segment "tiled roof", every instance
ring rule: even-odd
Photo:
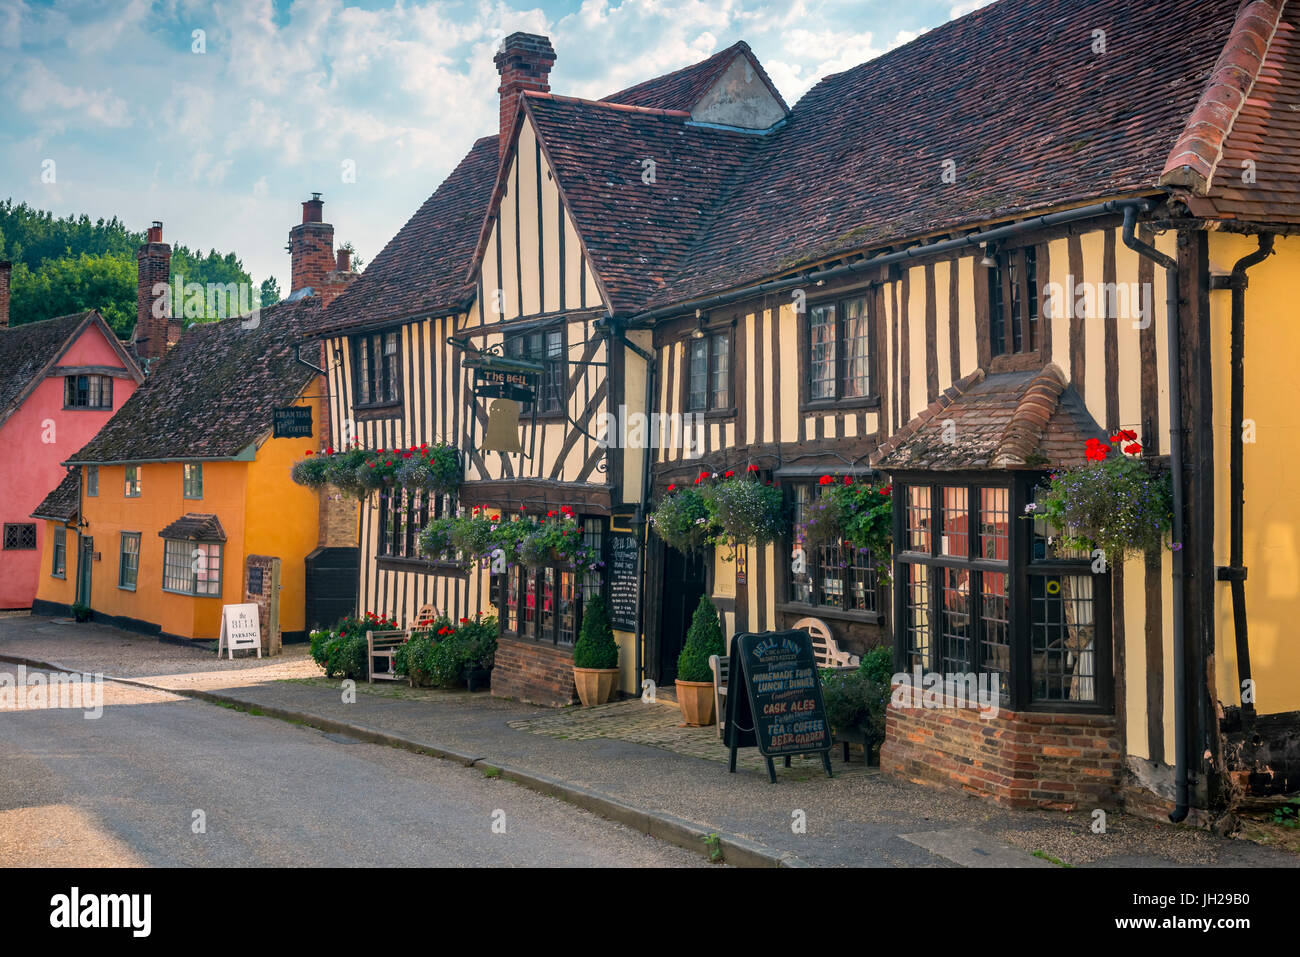
[[[737,187],[677,275],[647,306],[685,301],[854,251],[1100,197],[1153,191],[1229,35],[1239,0],[1000,0],[846,72],[825,78],[797,103],[787,124],[769,138],[738,177]],[[1106,53],[1093,52],[1097,29],[1105,32]],[[942,180],[946,160],[954,162],[955,184]]]
[[[0,329],[0,423],[3,423],[27,394],[35,381],[54,362],[78,331],[96,313],[87,311],[80,313]]]
[[[153,372],[92,440],[68,461],[75,464],[155,461],[182,458],[232,458],[272,428],[273,407],[289,405],[317,373],[295,359],[295,345],[315,332],[320,320],[319,297],[282,301],[261,311],[255,328],[243,328],[247,320],[238,318],[193,326],[155,367]]]
[[[160,538],[175,540],[188,540],[206,542],[225,542],[227,537],[216,515],[199,513],[187,513],[158,532]]]
[[[732,186],[739,172],[759,147],[762,138],[742,133],[685,125],[683,115],[649,110],[629,110],[613,104],[531,93],[524,98],[569,209],[609,302],[615,311],[636,309],[681,268],[689,251]],[[654,161],[654,183],[643,182],[644,160]]]
[[[955,383],[908,424],[878,448],[872,459],[873,466],[887,471],[922,470],[1002,469],[1032,467],[1074,467],[1085,463],[1084,449],[1089,438],[1104,438],[1103,432],[1087,411],[1083,401],[1054,364],[1041,370],[987,375],[980,369]]]
[[[72,520],[78,515],[80,500],[80,469],[70,469],[55,488],[51,491],[30,515],[34,518],[68,522]]]
[[[480,226],[498,171],[497,136],[479,139],[458,166],[342,294],[329,305],[320,331],[340,331],[360,328],[456,308],[473,293],[467,278]]]
[[[741,41],[697,63],[659,77],[645,81],[602,99],[607,102],[668,110],[680,110],[690,112],[725,72],[736,56],[745,56],[782,107],[788,109],[783,99],[746,42]]]
[[[1277,20],[1268,48],[1239,105],[1225,140],[1220,137],[1221,157],[1205,170],[1206,181],[1186,180],[1193,193],[1186,198],[1193,214],[1265,223],[1300,224],[1300,4],[1291,3]],[[1225,109],[1233,103],[1230,82],[1245,75],[1245,68],[1227,64],[1222,69],[1221,83],[1208,85],[1203,105],[1192,118],[1202,116],[1204,121],[1188,130],[1199,130],[1203,138],[1192,147],[1208,153],[1214,148],[1206,111],[1214,109],[1213,101],[1222,101]],[[1281,4],[1255,0],[1237,21],[1241,38],[1238,51],[1225,50],[1225,58],[1247,64],[1257,48],[1258,34],[1268,27],[1260,17]]]

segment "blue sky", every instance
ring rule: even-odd
[[[558,56],[550,81],[556,93],[595,98],[702,59],[742,38],[749,43],[791,105],[819,79],[867,60],[989,0],[892,0],[761,2],[757,0],[599,0],[529,4],[524,0],[465,2],[269,0],[63,0],[53,3],[0,0],[0,193],[55,212],[119,217],[134,229],[160,218],[167,241],[237,253],[258,282],[272,273],[288,287],[287,233],[311,190],[323,193],[326,220],[335,224],[336,243],[351,241],[365,259],[371,259],[441,181],[477,137],[494,132],[498,121],[494,48],[504,35],[519,30],[550,35]],[[355,167],[355,182],[343,182],[346,161]],[[204,52],[196,52],[195,30],[201,30]],[[53,160],[53,183],[42,180]]]

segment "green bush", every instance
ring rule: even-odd
[[[890,686],[894,672],[894,658],[892,646],[882,645],[871,649],[865,655],[861,656],[860,669],[870,680]]]
[[[883,682],[873,679],[868,673],[864,662],[863,666],[851,671],[828,669],[821,672],[822,693],[829,722],[836,730],[847,731],[863,727],[869,728],[875,740],[883,740],[885,725],[885,712],[890,699],[890,686],[887,679]]]
[[[619,649],[610,624],[608,607],[604,597],[598,595],[588,602],[584,610],[580,635],[574,647],[573,661],[575,668],[612,669],[618,667]]]
[[[721,657],[726,654],[725,644],[722,629],[715,606],[708,595],[704,595],[697,606],[687,633],[686,641],[677,661],[677,680],[703,682],[713,680],[708,658],[714,655]]]
[[[369,668],[366,632],[370,630],[392,630],[398,626],[393,619],[367,612],[364,617],[350,616],[340,620],[332,628],[313,631],[309,637],[309,651],[312,658],[324,671],[327,678],[339,676],[356,680],[368,677]]]

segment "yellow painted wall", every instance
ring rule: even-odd
[[[69,606],[76,601],[76,551],[78,539],[76,530],[65,526],[63,522],[47,521],[43,538],[41,563],[36,597],[40,600]],[[52,575],[54,538],[58,529],[66,529],[66,540],[65,575],[61,579]]]
[[[244,558],[251,554],[279,557],[281,561],[280,628],[283,633],[305,630],[305,558],[318,544],[319,502],[318,493],[292,482],[290,472],[293,463],[308,451],[320,448],[323,395],[323,381],[317,377],[309,384],[303,397],[292,404],[312,408],[313,436],[309,439],[267,438],[257,450],[255,462],[248,466],[244,492],[245,533],[244,538]],[[240,575],[245,565],[241,559]]]
[[[1245,525],[1244,562],[1249,571],[1246,587],[1250,657],[1256,688],[1256,707],[1262,714],[1300,710],[1300,639],[1296,630],[1300,617],[1300,425],[1296,412],[1300,389],[1295,360],[1300,353],[1300,315],[1294,282],[1300,273],[1300,237],[1278,238],[1275,255],[1250,270],[1245,306],[1244,419],[1254,422],[1254,440],[1244,444]],[[1216,529],[1215,564],[1229,564],[1229,455],[1231,294],[1227,290],[1210,292],[1214,390]],[[1224,704],[1240,704],[1230,588],[1226,582],[1215,585],[1217,688]],[[1228,273],[1236,261],[1258,248],[1255,238],[1212,232],[1209,249],[1211,271]]]

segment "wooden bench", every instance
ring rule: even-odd
[[[394,630],[372,631],[367,630],[368,654],[368,683],[373,683],[374,679],[389,680],[397,680],[399,676],[395,673],[395,652],[407,639],[408,633],[404,630]],[[375,667],[375,659],[383,659],[387,661],[387,671],[377,671]]]
[[[818,668],[850,669],[860,666],[860,657],[841,650],[833,638],[829,628],[824,622],[817,618],[807,617],[797,621],[792,625],[793,629],[807,631],[812,639],[815,657]]]
[[[719,739],[724,736],[724,729],[726,698],[728,688],[729,666],[729,656],[723,656],[711,655],[709,661],[710,668],[713,674],[715,713]]]

